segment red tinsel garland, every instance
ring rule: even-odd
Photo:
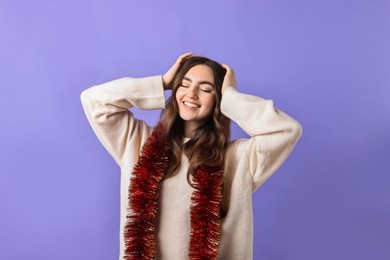
[[[196,172],[194,176],[194,185],[198,190],[194,191],[191,198],[192,202],[191,211],[191,235],[189,249],[189,255],[190,259],[202,260],[217,259],[219,244],[219,240],[221,232],[220,215],[222,196],[222,184],[223,174],[222,167],[215,167],[201,166]]]
[[[161,182],[169,166],[169,148],[167,144],[161,124],[158,124],[142,148],[142,152],[134,169],[129,190],[129,205],[134,213],[127,215],[128,220],[125,226],[124,234],[125,240],[125,246],[124,259],[129,260],[149,260],[153,259],[155,252],[155,229],[158,210],[158,200]],[[195,189],[191,198],[192,204],[190,208],[191,222],[191,230],[189,250],[189,259],[200,260],[210,260],[217,259],[221,231],[220,214],[222,195],[223,168],[202,165],[195,172],[193,178]]]

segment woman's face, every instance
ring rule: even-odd
[[[197,127],[209,118],[214,110],[215,104],[214,78],[212,70],[206,65],[195,65],[185,75],[181,84],[178,88],[176,94],[176,100],[178,104],[180,117],[187,123],[191,123],[192,127]]]

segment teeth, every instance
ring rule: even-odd
[[[183,102],[183,104],[189,107],[196,108],[201,107],[198,105],[187,102]]]

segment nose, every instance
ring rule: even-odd
[[[189,89],[187,95],[192,98],[194,99],[198,99],[198,96],[196,88],[192,87],[190,88]]]

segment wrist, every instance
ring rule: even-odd
[[[165,76],[162,76],[162,80],[163,88],[164,90],[168,90],[168,84],[165,78],[163,77]]]

